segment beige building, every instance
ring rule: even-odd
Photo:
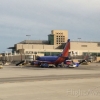
[[[14,47],[10,47],[8,48],[13,50],[13,52],[24,54],[37,54],[41,55],[39,54],[46,55],[57,55],[63,51],[64,45],[66,42],[68,38],[68,31],[66,30],[53,30],[52,29],[51,34],[48,35],[48,40],[44,41],[44,40],[42,41],[38,40],[40,41],[36,40],[25,40],[21,42],[14,45]],[[100,42],[94,42],[78,41],[71,41],[70,45],[70,49],[71,55],[80,55],[87,54],[100,55]]]
[[[50,44],[55,45],[61,45],[61,44],[66,42],[68,38],[68,31],[66,30],[53,30],[52,29],[51,34],[48,35],[48,39],[50,43]]]
[[[71,41],[70,47],[70,51],[75,54],[80,55],[87,54],[100,55],[100,42],[96,42],[82,41]]]

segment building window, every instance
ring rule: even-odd
[[[65,40],[65,38],[63,38],[63,43]]]
[[[28,51],[26,51],[26,54],[28,54]]]
[[[100,43],[98,43],[97,46],[100,47]]]
[[[81,45],[81,47],[87,47],[87,45]]]

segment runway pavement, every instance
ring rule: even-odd
[[[95,100],[93,99],[99,100],[100,96],[100,64],[98,63],[93,63],[89,65],[81,65],[80,67],[76,68],[39,68],[27,66],[28,67],[12,66],[4,66],[3,69],[0,69],[0,100],[67,100]]]
[[[83,65],[82,65],[76,68],[41,68],[26,66],[23,67],[19,66],[4,66],[3,69],[0,69],[0,78],[7,78],[22,77],[30,77],[39,76],[43,76],[58,75],[75,75],[79,74],[77,75],[84,74],[99,74],[100,72],[100,64],[96,63],[97,64]]]

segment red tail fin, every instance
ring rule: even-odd
[[[70,40],[69,38],[64,48],[62,53],[62,57],[67,57],[69,52],[70,46]]]
[[[64,62],[64,61],[66,58],[67,56],[68,58],[70,46],[70,40],[69,38],[64,48],[61,56],[59,56],[59,57],[55,62],[56,65],[60,63]]]

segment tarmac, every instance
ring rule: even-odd
[[[0,69],[0,100],[92,100],[97,99],[95,100],[100,100],[100,64],[98,63],[91,63],[93,64],[85,65],[81,65],[77,68],[40,68],[29,66],[22,66],[24,67],[18,66],[13,66],[11,65],[7,66],[3,66],[3,69]]]

